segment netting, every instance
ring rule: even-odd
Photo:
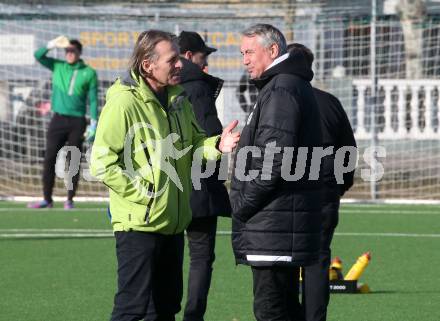
[[[421,20],[405,22],[395,15],[378,15],[376,25],[376,67],[378,82],[377,105],[372,104],[371,55],[372,41],[370,37],[372,21],[368,10],[355,6],[333,9],[324,6],[298,5],[294,8],[273,5],[209,6],[198,3],[174,7],[134,4],[130,7],[106,6],[85,7],[79,6],[51,7],[52,12],[47,14],[37,7],[8,7],[9,13],[0,16],[0,196],[41,196],[41,173],[45,147],[45,135],[50,116],[51,74],[33,59],[33,52],[59,34],[78,39],[84,44],[82,59],[98,71],[100,108],[104,105],[105,92],[117,76],[126,70],[128,59],[138,34],[144,30],[152,28],[161,29],[177,33],[182,30],[196,30],[203,36],[208,44],[219,49],[209,57],[209,72],[226,80],[217,104],[220,118],[224,125],[236,118],[244,126],[248,106],[252,104],[254,93],[240,82],[244,75],[239,49],[240,31],[256,22],[270,23],[281,29],[287,37],[308,46],[315,54],[313,85],[330,92],[339,98],[347,112],[361,148],[355,186],[346,197],[365,199],[372,198],[371,183],[361,177],[362,170],[371,168],[362,152],[375,141],[386,149],[386,158],[378,158],[384,169],[384,175],[376,185],[378,198],[419,199],[440,199],[440,143],[440,110],[438,106],[440,81],[436,79],[440,73],[440,26],[439,15],[425,14]],[[88,167],[85,156],[88,146],[84,147],[78,196],[107,196],[107,190],[102,184],[86,180]],[[66,194],[63,180],[57,179],[54,194],[61,196]],[[50,55],[62,59],[64,54],[61,50],[53,50]]]

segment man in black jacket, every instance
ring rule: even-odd
[[[351,126],[345,111],[337,98],[329,93],[313,87],[315,96],[317,100],[321,117],[321,127],[324,147],[334,146],[334,153],[323,158],[322,176],[323,178],[323,191],[322,195],[323,205],[323,213],[320,258],[318,263],[304,268],[303,271],[303,304],[305,319],[307,321],[326,321],[327,307],[329,301],[329,268],[331,256],[331,252],[330,245],[333,237],[334,231],[338,223],[340,198],[353,184],[354,176],[354,170],[343,174],[343,184],[338,184],[335,175],[335,154],[338,149],[344,146],[349,146],[356,147],[356,143]],[[310,49],[301,44],[293,43],[288,46],[288,51],[293,55],[304,55],[307,61],[308,66],[312,68],[314,56]],[[356,155],[350,155],[350,157],[356,157]]]
[[[201,190],[193,190],[191,197],[192,221],[186,231],[190,250],[190,264],[187,301],[184,313],[184,321],[202,321],[206,309],[208,293],[211,281],[212,267],[215,258],[214,249],[218,216],[231,216],[231,209],[228,194],[223,182],[218,180],[217,172],[213,176],[201,180]],[[208,55],[217,49],[208,47],[197,32],[182,31],[178,39],[183,67],[181,71],[181,84],[184,88],[192,105],[197,121],[209,137],[222,133],[222,125],[218,117],[215,102],[223,84],[223,80],[212,76],[202,71],[207,67]]]
[[[247,121],[238,144],[230,195],[233,212],[232,244],[237,264],[251,265],[253,275],[254,313],[257,321],[300,320],[301,314],[298,298],[299,267],[317,263],[319,255],[321,224],[321,210],[319,166],[312,171],[310,159],[313,147],[322,147],[321,129],[319,111],[310,82],[314,75],[302,55],[294,56],[288,54],[285,38],[279,30],[270,25],[259,24],[242,31],[241,51],[243,62],[259,92],[256,104]]]

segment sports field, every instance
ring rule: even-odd
[[[106,212],[106,203],[77,203],[77,210],[67,212],[60,207],[48,210],[28,210],[23,203],[0,202],[0,321],[107,321],[111,310],[116,281],[116,266],[113,240]],[[440,321],[440,206],[416,205],[368,205],[354,204],[342,206],[340,222],[333,244],[333,254],[341,257],[346,272],[359,255],[368,250],[372,252],[372,261],[361,280],[369,285],[372,290],[371,294],[332,294],[328,321]],[[253,321],[250,269],[242,266],[235,266],[230,243],[230,220],[222,219],[219,225],[213,283],[211,288],[206,321]],[[185,270],[188,264],[186,259]]]

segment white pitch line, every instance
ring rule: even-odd
[[[338,236],[364,236],[385,237],[410,237],[421,238],[425,237],[430,238],[440,238],[440,234],[433,234],[411,233],[378,233],[358,232],[360,233],[354,232],[336,232],[335,235]],[[218,236],[219,235],[231,235],[231,231],[217,231]]]
[[[385,206],[381,208],[374,205],[372,206],[362,206],[367,209],[359,209],[360,206],[353,206],[353,208],[341,207],[339,211],[343,214],[374,214],[413,215],[440,215],[440,206],[438,210],[417,210],[405,209],[397,210],[393,209],[391,210],[386,208]],[[0,208],[0,213],[6,213],[18,211],[22,212],[45,213],[57,213],[61,212],[63,213],[67,213],[69,212],[61,208],[43,209],[38,209],[20,208],[15,207],[11,208]],[[107,213],[107,208],[77,208],[72,211],[75,212],[82,212]]]
[[[427,238],[440,238],[440,234],[433,234],[413,233],[368,233],[362,232],[358,233],[354,232],[336,232],[335,235],[338,236],[369,236],[390,237],[405,237],[422,238],[426,237]]]
[[[0,238],[6,239],[21,238],[106,238],[113,237],[113,231],[103,232],[104,231],[97,233],[87,232],[89,233],[80,233],[76,232],[68,233],[27,233],[23,232],[19,233],[0,233]],[[391,237],[414,238],[440,238],[440,234],[433,234],[411,233],[387,233],[349,232],[338,232],[334,234],[337,236],[359,236],[382,237]],[[231,231],[217,231],[217,235],[231,235]],[[71,231],[82,231],[79,229],[75,229]],[[50,229],[45,231],[51,231]],[[18,231],[18,229],[14,229]],[[1,230],[1,232],[5,230]]]
[[[358,207],[365,208],[371,208],[392,207],[421,207],[436,208],[440,208],[440,206],[435,204],[373,204],[353,203],[345,203],[341,202],[341,207],[346,208],[360,208]]]
[[[112,232],[112,230],[110,229],[28,229],[25,228],[21,229],[0,229],[0,233],[17,233],[15,232],[24,233],[30,233],[34,232],[47,233],[45,232],[62,233],[66,232],[69,233],[103,233]]]
[[[19,233],[15,234],[0,234],[0,238],[6,239],[19,238],[106,238],[113,237],[113,233],[103,233],[99,234],[83,233],[48,233],[33,234],[25,233]]]
[[[378,210],[364,210],[346,209],[342,208],[341,210],[340,208],[340,213],[345,214],[380,214],[405,215],[440,215],[440,209],[437,211],[422,211],[400,210],[389,210],[385,209],[381,210],[377,209]]]
[[[23,208],[17,207],[14,207],[10,208],[0,208],[0,212],[6,212],[21,211],[38,213],[41,212],[62,212],[66,213],[73,212],[86,212],[84,211],[93,212],[103,212],[103,211],[107,212],[107,208],[76,208],[72,210],[65,210],[62,208],[50,208],[36,209],[24,207]]]

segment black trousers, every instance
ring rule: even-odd
[[[55,167],[58,151],[67,143],[67,145],[76,147],[81,151],[83,136],[86,126],[86,121],[84,117],[80,117],[66,116],[55,113],[50,122],[47,134],[47,143],[43,168],[43,194],[46,201],[51,202],[55,176]],[[78,173],[72,177],[73,189],[68,190],[68,199],[72,200],[77,189],[79,178],[79,170]]]
[[[331,257],[331,251],[330,247],[336,226],[338,222],[338,218],[339,202],[330,202],[323,205],[323,228],[321,234],[321,241],[319,262],[313,265],[303,268],[303,274],[302,303],[304,310],[305,321],[325,321],[327,314],[327,307],[329,303],[330,296],[329,289],[329,269]]]
[[[139,321],[145,317],[149,303],[153,300],[156,313],[152,321],[175,321],[175,316],[181,309],[180,305],[183,293],[182,265],[183,261],[183,248],[184,244],[183,233],[176,235],[163,235],[154,233],[138,232],[116,232],[116,250],[118,265],[118,290],[115,296],[111,321]]]
[[[186,230],[189,248],[190,262],[187,300],[184,313],[183,321],[203,321],[206,310],[208,294],[211,282],[212,270],[212,266],[215,259],[215,255],[214,251],[217,225],[217,217],[204,217],[202,218],[194,218]]]
[[[257,321],[302,321],[302,313],[298,295],[299,281],[299,267],[290,267],[273,266],[269,267],[252,267],[253,277],[254,307],[254,314]]]

